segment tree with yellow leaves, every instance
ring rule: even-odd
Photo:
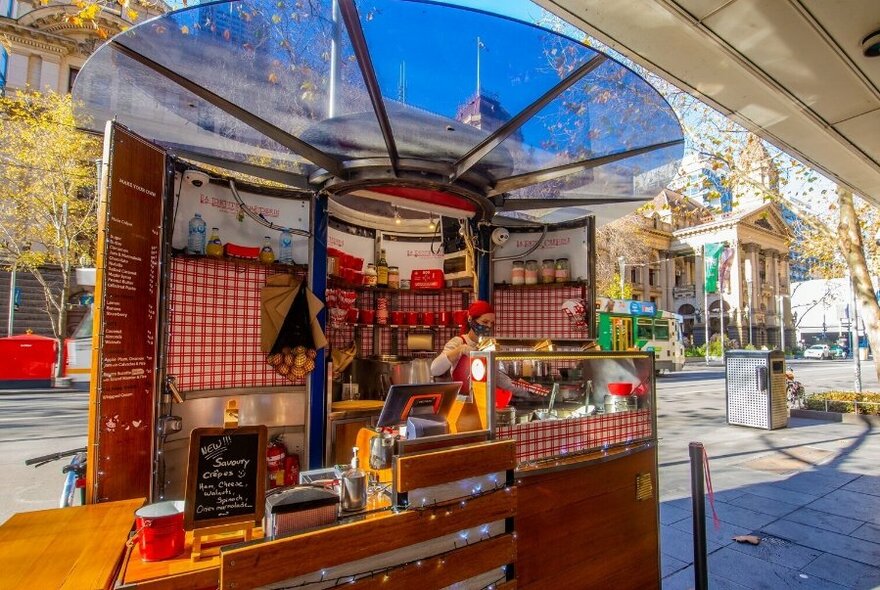
[[[0,256],[9,269],[25,270],[33,274],[43,288],[47,313],[50,318],[54,336],[59,340],[57,375],[62,374],[61,345],[67,331],[68,306],[74,269],[79,264],[92,258],[97,234],[96,161],[100,156],[100,140],[75,128],[71,96],[52,93],[24,92],[12,97],[0,98],[0,225]],[[49,278],[49,268],[60,269],[60,287]]]

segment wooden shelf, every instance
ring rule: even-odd
[[[472,288],[456,287],[445,287],[441,289],[396,289],[380,287],[368,287],[347,282],[340,278],[331,275],[328,279],[328,287],[346,289],[366,293],[386,294],[395,295],[407,294],[414,295],[437,295],[442,293],[455,292],[461,293],[472,292]]]
[[[565,282],[541,283],[531,285],[513,285],[509,283],[498,283],[494,284],[494,289],[524,290],[537,289],[571,288],[574,287],[578,288],[587,286],[589,284],[585,281],[569,281]]]
[[[231,264],[262,268],[280,271],[292,271],[296,274],[307,274],[308,270],[308,266],[299,264],[286,264],[275,262],[269,265],[262,263],[258,260],[230,257],[225,256],[218,258],[207,256],[186,254],[179,252],[172,252],[172,258],[178,259],[201,260],[220,263]]]

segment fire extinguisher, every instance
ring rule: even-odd
[[[287,456],[286,449],[282,442],[276,439],[270,442],[267,448],[267,464],[268,482],[267,489],[272,489],[279,486],[285,485],[285,460]]]

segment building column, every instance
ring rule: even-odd
[[[693,276],[695,288],[696,307],[702,309],[702,313],[701,322],[695,322],[695,331],[697,326],[704,326],[708,319],[708,311],[705,307],[705,263],[703,247],[700,246],[694,249],[694,271]]]

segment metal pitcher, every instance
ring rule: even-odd
[[[391,467],[394,448],[394,437],[387,433],[380,433],[371,439],[370,444],[370,457],[369,462],[371,469],[378,470],[383,469],[387,469]]]

